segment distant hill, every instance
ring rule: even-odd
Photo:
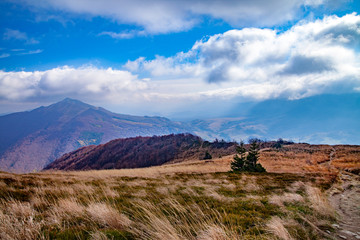
[[[212,143],[203,140],[199,137],[189,134],[180,134],[174,135],[147,137],[139,137],[113,140],[106,144],[84,147],[70,153],[65,154],[60,158],[49,164],[45,169],[68,170],[110,169],[135,168],[146,167],[160,165],[166,163],[194,159],[204,159],[206,152],[215,157],[223,156],[235,153],[235,149],[236,143],[221,142],[217,141]]]
[[[352,94],[341,94],[337,95],[333,94],[316,96],[295,100],[282,99],[270,100],[254,103],[242,103],[232,108],[230,112],[222,117],[210,119],[202,119],[191,121],[192,132],[203,138],[210,139],[216,138],[230,140],[248,139],[250,137],[272,140],[280,138],[291,139],[296,142],[306,142],[316,144],[360,144],[360,93],[354,93]]]
[[[118,114],[113,113],[102,108],[92,106],[76,100],[67,98],[62,101],[46,107],[42,107],[26,112],[15,113],[3,116],[0,116],[0,170],[18,172],[29,172],[35,170],[40,170],[46,165],[66,153],[87,145],[98,144],[105,143],[113,139],[140,136],[145,136],[162,135],[174,133],[188,132],[188,130],[181,124],[162,117],[143,117]]]

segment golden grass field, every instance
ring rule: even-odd
[[[329,204],[324,191],[330,187],[336,176],[329,174],[298,174],[286,173],[240,174],[227,173],[232,156],[228,156],[210,161],[194,161],[141,169],[107,170],[75,172],[45,172],[19,175],[7,173],[0,173],[0,239],[7,239],[220,239],[322,239],[327,237],[329,232],[335,231],[332,225],[336,221],[335,212]]]
[[[336,211],[329,203],[328,194],[339,180],[339,173],[347,168],[358,168],[360,162],[357,150],[350,147],[335,148],[324,146],[302,150],[289,145],[287,149],[276,150],[262,149],[260,156],[260,161],[269,173],[249,173],[237,174],[229,172],[233,155],[205,161],[194,160],[148,168],[136,169],[106,170],[70,172],[45,172],[25,174],[0,173],[0,239],[162,239],[224,240],[229,239],[334,239],[337,230],[334,226],[338,221]]]
[[[340,170],[345,170],[358,173],[360,172],[360,146],[342,145],[334,145],[336,146],[323,145],[295,144],[293,145],[288,145],[279,150],[271,149],[272,148],[262,150],[260,156],[260,161],[267,171],[283,173],[283,172],[294,173],[310,173],[308,172],[317,173],[330,173],[337,174]]]

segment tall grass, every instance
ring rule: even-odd
[[[17,175],[13,174],[0,173],[0,239],[160,239],[222,240],[233,239],[271,239],[275,238],[298,239],[302,236],[306,239],[321,239],[303,219],[322,226],[326,225],[330,227],[333,220],[328,211],[320,206],[327,204],[326,197],[321,189],[329,185],[326,178],[311,175],[273,174],[247,174],[215,173],[206,166],[197,173],[194,167],[188,173],[184,168],[178,174],[169,166],[156,168],[136,170],[129,170],[128,174],[121,170],[78,172],[61,172]],[[180,165],[175,165],[174,169],[179,169]]]
[[[211,240],[230,239],[241,239],[241,235],[233,227],[223,224],[223,216],[217,211],[207,207],[206,212],[203,210],[196,204],[187,205],[181,204],[175,199],[168,198],[164,200],[160,207],[156,204],[146,201],[138,201],[134,207],[138,211],[134,214],[136,223],[132,229],[133,233],[140,239],[158,239],[156,240],[169,239],[179,240],[182,239],[207,239]]]
[[[11,200],[8,202],[2,202],[2,206],[0,210],[0,239],[6,239],[10,240],[15,239],[21,239],[28,240],[34,239],[41,238],[40,235],[42,226],[45,224],[44,221],[40,221],[35,219],[37,212],[31,207],[29,203],[24,203],[16,201]]]

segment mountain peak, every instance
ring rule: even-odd
[[[86,108],[96,108],[93,106],[76,99],[68,98],[66,98],[62,100],[49,106],[50,107],[69,107]]]
[[[65,103],[70,104],[68,103],[73,104],[84,104],[89,105],[79,100],[70,98],[69,99],[68,97],[64,99],[57,103]]]
[[[36,109],[35,111],[40,111],[46,113],[47,115],[52,114],[56,114],[54,115],[59,116],[61,115],[67,119],[68,117],[71,118],[79,114],[80,113],[89,109],[95,109],[95,107],[86,103],[82,102],[78,100],[69,98],[66,98],[61,101],[48,106],[43,108]]]
[[[68,97],[67,97],[60,102],[76,102],[80,100],[70,98]]]

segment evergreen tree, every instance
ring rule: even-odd
[[[246,150],[243,143],[242,140],[239,146],[238,145],[236,150],[238,154],[235,155],[234,159],[231,163],[231,167],[232,171],[237,172],[264,172],[266,171],[262,166],[261,164],[257,163],[259,156],[259,144],[257,140],[251,140],[250,142],[250,146],[248,155],[246,157]],[[239,154],[240,156],[237,155]]]
[[[234,159],[231,163],[231,167],[232,171],[237,172],[244,171],[244,165],[246,161],[246,156],[245,158],[246,153],[246,149],[245,149],[243,141],[241,141],[239,146],[236,147],[237,154],[234,156]]]
[[[207,151],[206,151],[205,155],[203,159],[203,160],[212,159],[212,155]]]
[[[257,163],[259,156],[259,144],[258,140],[253,140],[251,141],[250,142],[250,146],[248,155],[246,161],[245,171],[254,172],[264,172],[266,171],[262,166],[261,164]]]
[[[250,145],[249,152],[247,158],[247,165],[246,167],[248,171],[255,169],[256,163],[258,159],[259,153],[259,145],[257,141],[255,140],[251,141],[250,140]]]

